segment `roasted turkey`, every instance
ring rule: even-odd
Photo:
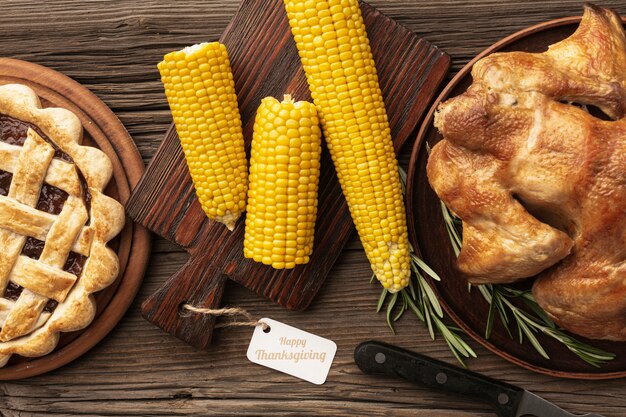
[[[473,83],[466,92],[441,104],[435,117],[435,124],[445,139],[433,146],[427,169],[430,184],[441,199],[463,222],[463,245],[458,260],[458,267],[472,284],[509,283],[536,276],[532,293],[539,304],[557,324],[572,332],[589,338],[626,341],[626,117],[626,39],[620,17],[610,10],[587,5],[580,25],[572,36],[551,46],[545,53],[510,52],[492,54],[478,61],[472,69]]]

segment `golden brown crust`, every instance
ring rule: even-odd
[[[619,17],[610,10],[587,7],[579,28],[572,36],[550,47],[548,51],[538,54],[519,52],[493,54],[477,62],[472,71],[474,82],[465,93],[441,104],[434,122],[445,138],[433,148],[428,165],[429,181],[439,196],[463,221],[463,246],[457,264],[473,283],[512,282],[539,274],[532,291],[538,302],[556,322],[565,328],[586,337],[613,340],[626,340],[626,165],[626,48],[626,39]],[[596,106],[615,121],[601,120],[567,101]]]
[[[0,113],[37,126],[59,149],[73,160],[74,164],[53,158],[54,149],[30,128],[24,147],[0,143],[0,169],[14,174],[8,196],[0,196],[0,247],[4,248],[0,255],[0,295],[10,281],[24,288],[16,301],[0,298],[0,366],[7,362],[12,353],[30,357],[45,355],[56,346],[60,332],[74,331],[85,327],[92,321],[95,313],[95,304],[91,294],[111,284],[118,275],[119,263],[114,252],[105,244],[121,231],[125,218],[122,204],[103,194],[103,190],[113,174],[111,162],[104,153],[96,148],[81,146],[82,126],[77,117],[68,110],[57,108],[42,109],[39,99],[31,89],[22,85],[0,85]],[[49,214],[35,209],[43,181],[68,193],[68,197],[58,215]],[[20,255],[27,235],[46,242],[38,261]],[[70,250],[88,257],[79,277],[62,270]],[[77,171],[82,174],[91,197],[88,214]],[[59,303],[52,313],[42,312],[49,298]]]

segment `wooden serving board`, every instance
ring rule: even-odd
[[[243,257],[244,222],[241,218],[233,232],[206,218],[196,198],[176,131],[171,127],[126,207],[130,216],[156,233],[178,244],[190,253],[190,261],[142,304],[143,317],[196,348],[204,349],[209,346],[215,319],[206,315],[181,313],[179,309],[183,302],[206,308],[218,308],[228,278],[289,309],[298,310],[306,308],[312,301],[353,230],[353,225],[328,152],[323,151],[314,250],[309,263],[290,270],[276,270]],[[307,84],[290,30],[282,0],[244,0],[219,41],[227,46],[234,76],[246,143],[248,152],[255,113],[261,99],[267,96],[281,97],[287,92],[297,100],[311,100]],[[361,8],[370,39],[397,151],[413,132],[449,67],[449,56],[363,2]]]
[[[144,164],[133,141],[120,121],[100,99],[83,86],[66,76],[46,67],[14,59],[0,58],[0,85],[15,83],[26,85],[36,92],[44,107],[63,107],[75,113],[80,119],[84,129],[83,144],[100,148],[113,162],[113,177],[105,190],[106,194],[115,198],[124,204],[144,172]],[[124,229],[110,244],[117,254],[120,261],[120,272],[116,281],[110,286],[95,294],[97,306],[96,317],[88,327],[80,331],[61,334],[59,343],[53,352],[43,357],[31,359],[13,355],[6,366],[0,369],[0,380],[13,380],[37,375],[53,370],[70,362],[96,345],[120,320],[133,300],[140,286],[149,257],[150,245],[150,235],[149,231],[127,219]]]

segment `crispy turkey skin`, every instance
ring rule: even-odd
[[[626,341],[626,117],[626,39],[619,15],[610,10],[587,5],[580,26],[572,36],[551,46],[543,53],[510,52],[492,54],[477,62],[472,69],[473,83],[466,92],[441,104],[435,117],[435,125],[445,138],[433,147],[427,167],[429,181],[438,196],[463,222],[463,246],[456,264],[472,284],[509,283],[536,276],[532,291],[539,305],[563,328],[587,338]],[[570,102],[599,107],[609,121],[596,117]]]

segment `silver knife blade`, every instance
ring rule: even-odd
[[[598,414],[592,414],[576,415],[568,412],[548,401],[528,391],[524,391],[516,413],[515,417],[529,416],[540,417],[605,417]]]

